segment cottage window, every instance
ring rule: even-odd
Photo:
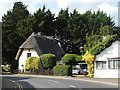
[[[108,64],[109,69],[116,69],[120,68],[120,61],[118,60],[110,60],[109,59]]]
[[[27,58],[30,57],[31,57],[31,53],[27,53]]]
[[[106,69],[106,61],[96,61],[96,69]]]

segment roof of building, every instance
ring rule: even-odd
[[[59,46],[56,40],[49,36],[44,36],[39,33],[32,33],[24,43],[20,46],[15,59],[18,60],[21,54],[24,49],[35,49],[39,56],[42,54],[49,53],[51,53],[57,55],[63,55],[64,53],[63,49]]]

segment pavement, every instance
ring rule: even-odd
[[[38,77],[49,78],[53,78],[64,79],[68,79],[79,80],[91,82],[96,82],[108,84],[120,86],[120,78],[96,78],[82,77],[83,78],[77,77],[63,76],[56,76],[42,75],[35,75],[21,74],[15,74],[15,76],[28,77]]]

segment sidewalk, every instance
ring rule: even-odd
[[[75,77],[61,76],[56,76],[42,75],[34,75],[20,74],[14,74],[15,76],[28,77],[35,77],[48,78],[52,78],[63,79],[67,79],[80,80],[90,82],[94,82],[105,83],[113,85],[117,85],[117,87],[120,82],[120,77],[119,79],[117,78],[91,78],[87,77],[83,78],[85,77],[79,78],[81,77]]]

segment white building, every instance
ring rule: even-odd
[[[94,63],[95,67],[94,65],[94,77],[97,78],[120,78],[120,41],[117,41],[113,42],[111,46],[107,48],[98,55],[96,55],[96,59]]]
[[[28,39],[20,46],[18,51],[16,55],[16,58],[14,59],[18,60],[18,68],[19,70],[23,70],[24,65],[27,58],[31,56],[38,57],[42,54],[45,54],[50,53],[55,54],[56,58],[56,60],[60,60],[61,56],[64,55],[64,51],[62,49],[54,39],[48,36],[44,36],[39,33],[32,33],[32,35],[30,35]]]

